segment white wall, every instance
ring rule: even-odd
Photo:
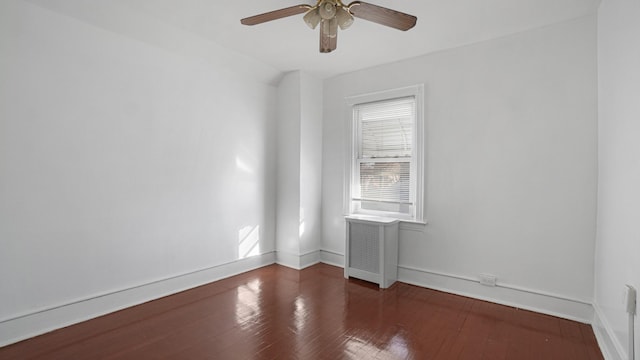
[[[626,359],[629,332],[624,297],[626,283],[640,290],[640,229],[639,225],[640,203],[640,44],[640,3],[636,1],[604,0],[599,10],[598,25],[599,99],[599,168],[597,240],[595,287],[595,304],[597,312],[596,329],[602,337],[603,351],[608,351],[613,359]],[[640,343],[637,338],[640,330],[636,316],[636,359],[640,359]]]
[[[277,159],[277,208],[276,245],[279,256],[279,261],[297,269],[296,260],[291,260],[300,256],[299,229],[300,191],[300,156],[301,140],[300,136],[301,120],[300,79],[300,72],[291,72],[284,75],[278,86]]]
[[[295,268],[302,268],[318,262],[320,258],[321,230],[321,180],[322,158],[322,82],[313,76],[302,71],[294,71],[284,75],[278,86],[278,163],[276,244],[278,252],[278,263]]]
[[[275,249],[275,152],[276,88],[227,68],[214,67],[203,58],[184,56],[79,21],[18,0],[0,1],[0,345],[41,331],[145,299],[124,298],[88,313],[65,313],[44,324],[28,317],[34,312],[200,270],[227,266],[249,255],[272,254]],[[251,264],[232,271],[246,271]],[[201,282],[216,280],[206,276]]]
[[[596,201],[596,15],[573,21],[498,39],[339,76],[325,81],[323,175],[323,249],[329,254],[342,254],[344,246],[343,192],[347,115],[344,97],[425,83],[426,170],[426,227],[401,226],[399,257],[401,280],[516,305],[590,322],[593,284]],[[489,273],[497,276],[500,288],[482,287],[475,282],[479,273]]]
[[[311,75],[302,71],[301,76],[301,115],[300,137],[301,141],[300,156],[300,213],[299,217],[300,223],[300,254],[308,258],[307,263],[311,261],[319,261],[319,251],[321,247],[321,231],[322,199],[321,195],[322,163],[323,90],[323,81]]]

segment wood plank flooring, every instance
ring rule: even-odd
[[[301,271],[273,265],[127,309],[18,343],[0,349],[0,359],[288,359],[515,359],[519,360],[538,359],[586,360],[603,358],[589,325],[400,283],[382,291],[372,284],[354,279],[344,280],[341,268],[319,264]]]

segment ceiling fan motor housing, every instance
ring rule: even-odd
[[[335,17],[337,12],[335,0],[323,0],[319,7],[319,13],[322,19],[327,20],[329,20]]]

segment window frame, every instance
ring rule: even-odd
[[[386,217],[408,222],[425,223],[424,205],[425,201],[424,172],[425,162],[424,153],[425,143],[424,120],[424,84],[413,86],[347,97],[346,100],[345,117],[347,121],[345,162],[344,207],[345,215],[369,215]],[[398,212],[379,211],[359,208],[354,200],[354,193],[359,184],[359,165],[361,161],[368,161],[358,158],[361,145],[359,135],[359,122],[356,116],[356,105],[380,102],[409,97],[413,97],[415,101],[415,121],[412,134],[413,138],[412,155],[410,160],[411,166],[410,200],[414,203],[413,214],[405,214]],[[375,162],[391,161],[379,159]],[[402,161],[402,158],[397,158],[396,161]]]

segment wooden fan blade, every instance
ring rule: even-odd
[[[304,13],[313,7],[309,6],[311,5],[301,4],[261,14],[242,19],[241,18],[241,23],[245,25],[254,25],[282,18]]]
[[[334,24],[335,28],[334,27],[332,36],[330,36],[331,31],[330,26],[331,26],[330,21],[323,20],[325,21],[321,21],[320,28],[320,53],[329,53],[337,48],[337,22]]]
[[[354,1],[348,5],[349,10],[353,16],[359,18],[401,30],[406,31],[414,27],[417,21],[417,17],[394,10],[359,1]]]

